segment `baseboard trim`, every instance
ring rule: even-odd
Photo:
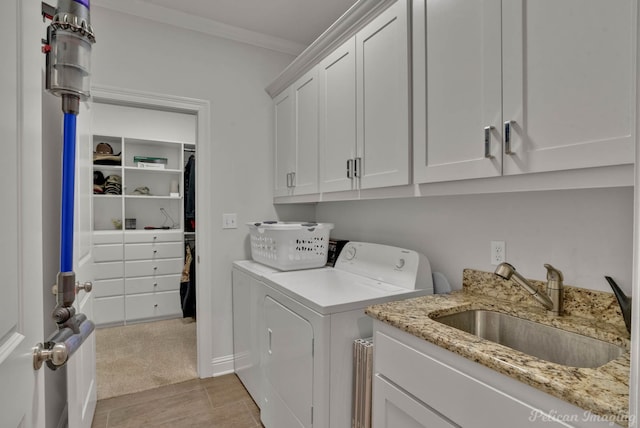
[[[234,358],[233,354],[229,355],[215,358],[212,361],[212,369],[213,377],[229,374],[234,372]]]

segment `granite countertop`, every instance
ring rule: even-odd
[[[565,314],[561,317],[552,317],[520,287],[491,273],[465,269],[463,273],[463,289],[447,295],[433,295],[376,305],[367,308],[366,313],[370,316],[527,384],[623,426],[628,425],[630,357],[630,339],[617,303],[613,294],[583,289],[565,285]],[[628,351],[621,356],[598,368],[576,368],[548,362],[440,323],[431,318],[471,309],[485,309],[500,312],[593,337],[622,346]],[[537,287],[544,290],[545,284],[539,281],[530,281]]]

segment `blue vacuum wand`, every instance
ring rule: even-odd
[[[52,316],[59,330],[34,352],[34,367],[39,368],[45,360],[51,369],[64,365],[70,356],[94,330],[94,324],[82,314],[76,314],[73,305],[76,293],[76,279],[73,270],[74,211],[76,144],[76,119],[79,112],[80,102],[90,98],[90,54],[95,38],[90,22],[90,7],[89,0],[59,0],[57,9],[43,3],[42,15],[52,20],[47,30],[47,39],[43,41],[43,51],[46,55],[46,89],[53,94],[62,98],[62,107],[64,119],[62,167],[60,254],[60,269],[56,281],[56,298],[57,304]],[[85,287],[85,291],[90,291],[90,287]]]

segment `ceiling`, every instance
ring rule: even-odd
[[[286,40],[306,46],[310,44],[326,29],[354,4],[358,0],[177,0],[141,0],[142,3],[148,3],[251,31]]]

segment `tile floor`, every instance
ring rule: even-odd
[[[141,392],[98,401],[92,428],[119,428],[123,427],[138,428],[200,428],[204,427],[221,428],[251,428],[262,427],[259,416],[259,410],[235,374],[231,374],[214,378],[198,379]]]

